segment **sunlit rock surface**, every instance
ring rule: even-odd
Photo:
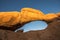
[[[21,17],[19,14],[21,13],[19,12],[11,11],[13,12],[0,12],[0,26],[5,26],[10,27],[11,26],[12,28],[12,25],[17,25],[15,24],[19,23],[19,21]]]
[[[0,26],[10,27],[14,27],[12,26],[15,25],[19,23],[22,24],[35,20],[39,20],[50,21],[55,18],[58,17],[59,17],[60,13],[55,14],[51,13],[53,14],[45,14],[41,11],[36,9],[30,8],[22,8],[20,12],[15,11],[7,12],[0,12]]]

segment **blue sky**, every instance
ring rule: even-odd
[[[22,7],[23,8],[26,7],[33,8],[43,11],[45,13],[53,13],[60,12],[60,0],[0,0],[0,11],[20,11]]]
[[[20,30],[25,30],[22,32],[34,31],[39,30],[43,30],[47,28],[48,24],[46,22],[42,21],[34,21],[32,22],[31,22],[27,24],[26,23],[23,27],[19,28],[16,30],[14,31],[16,32]]]

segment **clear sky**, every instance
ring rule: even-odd
[[[43,11],[45,13],[51,13],[60,12],[60,0],[0,0],[0,11],[20,11],[22,9],[20,8],[28,7],[37,9]]]
[[[14,31],[16,32],[20,30],[25,30],[22,32],[34,31],[39,30],[43,30],[47,28],[48,26],[48,24],[46,22],[42,21],[35,21],[31,22],[27,24],[25,24],[22,28],[18,28],[18,29]]]

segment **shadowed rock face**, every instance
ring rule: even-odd
[[[32,31],[24,33],[22,31],[14,32],[13,31],[0,29],[0,40],[60,40],[60,18],[57,18],[48,23],[48,27],[44,30],[36,31]]]

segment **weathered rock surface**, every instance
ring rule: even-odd
[[[12,31],[8,30],[3,29],[5,30],[1,29],[0,30],[0,40],[60,40],[60,19],[59,18],[52,21],[53,22],[48,23],[48,27],[44,30],[36,31],[32,31],[24,33],[21,31],[16,32],[16,33]]]

